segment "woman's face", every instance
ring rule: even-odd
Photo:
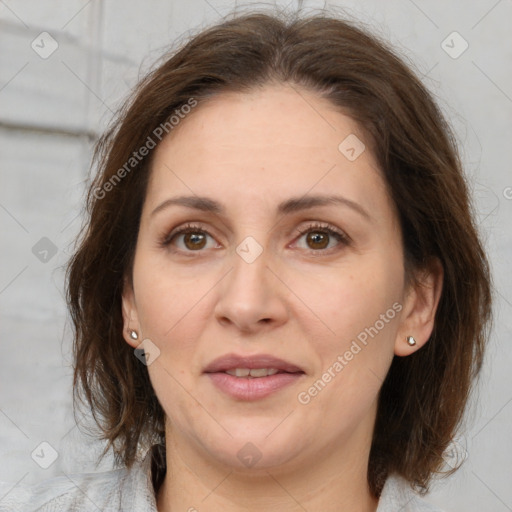
[[[360,460],[370,447],[378,393],[394,354],[405,355],[418,347],[407,347],[405,336],[413,333],[421,343],[422,333],[411,332],[412,300],[404,288],[404,265],[400,229],[383,178],[356,122],[334,110],[330,103],[304,90],[285,86],[269,86],[250,94],[223,94],[198,107],[157,146],[142,216],[133,269],[133,287],[127,286],[122,300],[126,327],[139,331],[138,342],[124,336],[135,348],[144,338],[149,354],[148,374],[168,420],[168,430],[179,449],[193,456],[234,467],[277,468],[298,467],[343,453],[346,459]],[[237,366],[244,376],[251,367],[281,370],[275,376],[255,371],[251,378],[225,373]],[[229,357],[214,368],[210,365],[223,356]],[[252,359],[236,362],[229,356]]]

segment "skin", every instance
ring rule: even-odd
[[[394,206],[364,135],[352,119],[335,110],[329,102],[296,86],[271,84],[248,94],[222,94],[195,108],[156,149],[140,227],[131,282],[127,280],[122,299],[127,343],[135,347],[148,338],[161,352],[148,369],[151,381],[166,414],[167,474],[157,496],[158,510],[259,511],[376,511],[379,502],[369,492],[366,476],[378,394],[394,355],[406,356],[421,348],[430,336],[441,291],[442,271],[438,268],[419,275],[421,286],[406,287],[401,235]],[[298,382],[258,401],[235,400],[219,391],[202,371],[216,357],[232,352],[248,355],[267,353],[289,361],[306,371]],[[397,302],[402,308],[307,405],[299,402],[297,396],[319,379],[365,328],[373,325]],[[369,218],[347,205],[331,204],[278,215],[276,206],[289,198],[337,193],[367,211]],[[224,205],[224,214],[200,211],[176,204],[151,213],[167,199],[181,195],[206,196]],[[337,147],[351,133],[365,143],[367,149],[354,161],[349,161]],[[235,251],[247,236],[253,237],[264,251],[250,264]],[[252,467],[246,467],[236,453],[249,442],[256,446],[262,458]],[[197,232],[196,239],[178,234],[166,247],[160,242],[189,221],[210,233]],[[318,223],[330,225],[350,238],[348,245],[314,227],[303,236],[298,232]],[[140,333],[138,342],[128,336],[131,328]],[[414,335],[417,345],[410,347],[404,338]]]

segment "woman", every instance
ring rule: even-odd
[[[488,266],[471,213],[467,188],[451,131],[430,96],[412,72],[380,41],[350,24],[327,16],[288,20],[279,15],[254,14],[234,18],[198,34],[142,81],[96,150],[99,171],[89,191],[87,223],[68,270],[68,300],[75,328],[75,394],[87,401],[121,469],[102,474],[57,478],[33,489],[25,501],[37,510],[82,510],[193,511],[286,510],[383,512],[436,510],[418,495],[426,492],[433,475],[447,469],[442,456],[456,434],[473,381],[481,366],[490,315],[490,282]]]

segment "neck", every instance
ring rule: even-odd
[[[228,512],[272,510],[287,512],[301,512],[305,510],[365,512],[376,512],[379,500],[371,495],[367,481],[367,469],[369,450],[363,454],[360,450],[349,448],[353,446],[361,447],[361,439],[348,439],[344,446],[328,446],[312,460],[306,463],[262,469],[240,470],[204,459],[204,453],[192,447],[175,432],[166,434],[166,456],[167,472],[157,495],[158,512],[182,510],[193,512],[206,509],[211,512]]]

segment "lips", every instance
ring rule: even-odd
[[[205,377],[220,391],[226,396],[238,401],[251,401],[264,399],[289,387],[295,385],[305,377],[305,371],[297,365],[279,358],[266,354],[250,356],[240,356],[236,354],[227,354],[212,361],[204,370]]]
[[[204,373],[214,373],[225,372],[229,370],[234,370],[238,368],[255,369],[269,368],[276,369],[281,373],[305,373],[303,369],[287,361],[268,354],[263,354],[251,356],[240,356],[236,354],[227,354],[214,360],[204,369]]]

